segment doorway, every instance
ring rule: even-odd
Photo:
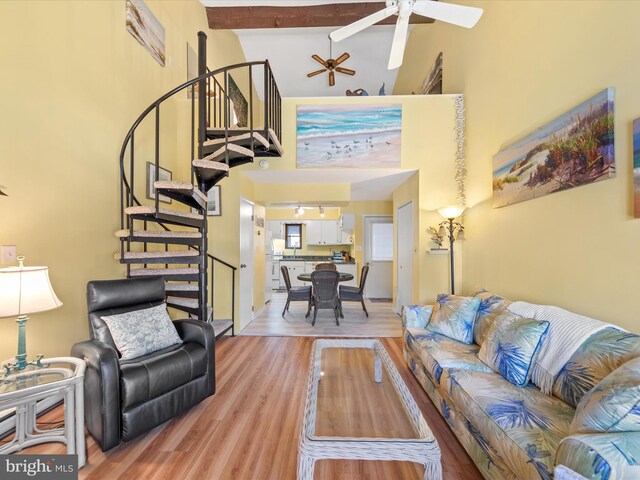
[[[400,313],[403,306],[413,304],[413,254],[414,249],[413,240],[413,208],[412,201],[398,208],[397,213],[397,235],[396,239],[397,251],[397,280],[396,303],[396,312]]]
[[[240,255],[239,284],[240,295],[239,296],[239,330],[242,330],[253,318],[253,297],[254,275],[254,247],[253,224],[254,204],[241,197],[240,202]]]
[[[393,295],[393,249],[394,245],[393,236],[393,217],[389,215],[363,215],[363,259],[365,264],[369,264],[370,268],[365,287],[365,297],[375,299],[391,299]]]

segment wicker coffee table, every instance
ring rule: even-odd
[[[342,340],[323,339],[314,341],[311,359],[311,363],[304,414],[299,447],[298,468],[298,480],[313,480],[315,461],[327,459],[368,460],[393,460],[421,463],[425,468],[424,479],[434,479],[438,480],[442,478],[439,446],[419,409],[383,346],[378,340],[368,339]],[[340,349],[369,349],[373,354],[365,352],[373,358],[373,380],[379,385],[383,380],[383,370],[397,395],[392,395],[391,401],[387,398],[379,404],[386,405],[395,402],[400,405],[397,410],[406,417],[406,428],[402,436],[388,437],[383,434],[370,436],[354,436],[352,431],[345,427],[345,435],[319,435],[317,429],[318,415],[333,415],[327,412],[327,405],[319,412],[318,392],[322,378],[326,382],[335,381],[336,376],[351,376],[348,366],[323,365],[323,352],[327,349],[339,349],[331,351],[340,354]],[[355,412],[348,411],[347,415],[352,417],[374,419],[378,416],[375,412],[367,411],[372,403],[364,398],[347,399],[339,397],[345,393],[342,388],[336,388],[335,398],[323,391],[322,400],[336,410],[341,409],[341,404],[350,403],[349,409],[356,408]],[[381,386],[372,386],[374,394]],[[334,418],[327,423],[339,424]],[[349,377],[347,384],[352,381]],[[344,428],[338,425],[338,429]]]

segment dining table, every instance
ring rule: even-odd
[[[344,272],[338,272],[339,276],[338,281],[341,282],[353,280],[354,277],[353,274]],[[303,272],[297,276],[297,279],[301,281],[310,282],[311,280],[311,273],[313,272]]]

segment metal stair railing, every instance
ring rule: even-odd
[[[199,75],[171,90],[149,105],[135,121],[125,136],[119,156],[120,176],[120,188],[121,230],[128,229],[131,234],[121,241],[120,252],[123,259],[125,251],[130,252],[134,228],[134,219],[125,214],[125,208],[142,205],[134,193],[136,159],[135,136],[136,130],[145,119],[152,114],[154,122],[153,150],[155,169],[155,181],[159,181],[160,167],[160,116],[161,106],[164,102],[178,94],[190,90],[191,95],[191,135],[190,139],[191,161],[195,158],[197,140],[198,158],[202,158],[203,143],[207,140],[209,128],[219,128],[224,130],[225,163],[229,166],[229,131],[232,127],[231,122],[231,99],[229,93],[229,74],[233,71],[239,72],[246,70],[249,81],[249,97],[247,117],[251,151],[255,151],[254,132],[260,132],[269,143],[273,137],[280,143],[281,137],[281,98],[269,62],[265,61],[244,62],[210,71],[206,66],[206,35],[202,32],[198,32]],[[199,298],[201,319],[206,318],[206,296],[208,263],[211,262],[211,281],[210,298],[213,307],[213,264],[219,263],[231,269],[232,275],[232,321],[235,316],[235,277],[236,267],[212,255],[207,252],[207,228],[205,219],[202,229],[202,241],[199,250],[206,253],[208,261],[203,258],[199,266],[201,288],[205,293]],[[262,68],[264,79],[264,124],[261,129],[255,127],[254,120],[256,104],[253,93],[253,68]],[[156,188],[154,203],[156,215],[159,211],[159,193]],[[195,169],[191,166],[191,183],[196,184]],[[155,220],[164,230],[172,231],[160,221]],[[205,209],[199,209],[206,220]],[[130,264],[127,264],[127,275],[130,275]],[[203,191],[204,183],[197,185]],[[198,104],[196,110],[196,84]],[[147,242],[143,242],[146,252]],[[126,163],[127,157],[129,161],[128,169]],[[198,130],[196,138],[196,123]],[[211,118],[213,112],[213,124]]]

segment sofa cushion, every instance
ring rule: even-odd
[[[443,369],[454,368],[491,372],[490,368],[479,359],[477,354],[480,347],[474,344],[469,345],[426,330],[409,328],[405,332],[405,342],[420,359],[435,381],[439,382]]]
[[[578,434],[567,437],[561,441],[556,454],[556,464],[566,465],[584,478],[591,480],[598,480],[635,479],[640,478],[640,432],[625,432],[621,433]]]
[[[478,309],[481,299],[472,297],[462,297],[453,295],[439,294],[433,313],[429,322],[427,328],[432,331],[467,344],[473,343],[473,327]]]
[[[510,382],[519,387],[526,386],[529,382],[531,368],[538,350],[549,327],[549,322],[523,318],[505,310],[497,316],[495,321],[491,327],[479,352],[479,358]]]
[[[443,373],[440,384],[461,411],[482,435],[501,456],[517,478],[530,479],[550,479],[554,464],[555,451],[561,439],[568,435],[571,421],[576,410],[558,398],[545,395],[532,385],[523,388],[517,387],[497,374],[465,370],[449,369]]]
[[[413,328],[424,329],[430,320],[433,310],[433,305],[406,305],[402,307],[402,319],[404,328],[410,327]]]
[[[474,325],[474,342],[479,345],[482,345],[487,334],[497,315],[508,307],[511,301],[487,291],[483,289],[475,289],[473,296],[481,300],[477,313]]]
[[[163,303],[157,306],[101,317],[107,325],[112,338],[122,358],[126,360],[142,356],[182,342],[167,312],[166,304]]]
[[[575,407],[584,395],[614,370],[629,360],[640,356],[640,336],[611,328],[597,332],[591,336],[573,355],[560,372],[554,382],[553,394]]]
[[[575,416],[571,426],[571,433],[609,432],[640,431],[640,357],[627,362],[613,371],[583,397],[577,407]]]
[[[132,360],[121,362],[121,393],[122,409],[126,410],[157,397],[183,385],[204,374],[207,369],[207,350],[197,343],[185,343],[181,345],[169,347],[160,351]]]

